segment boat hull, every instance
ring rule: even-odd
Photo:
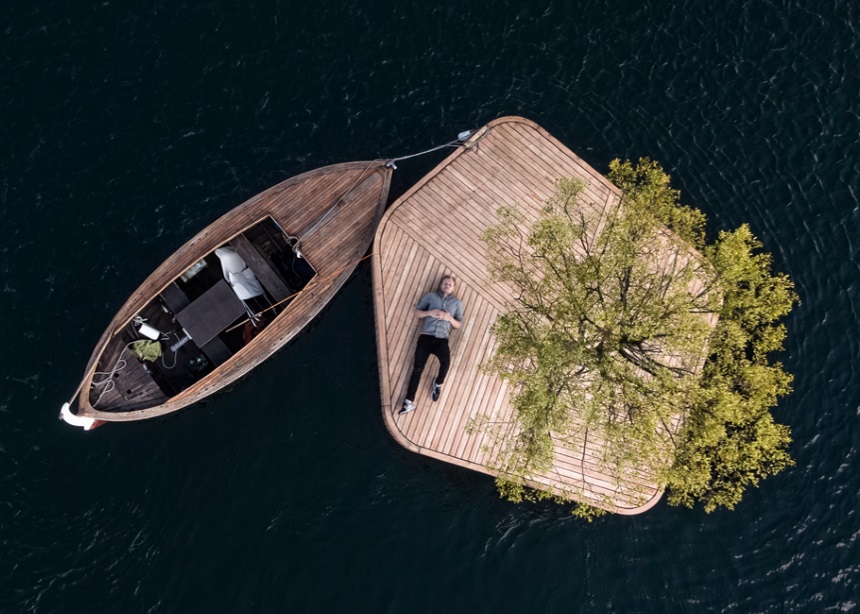
[[[227,213],[196,235],[155,270],[128,299],[105,330],[90,359],[80,388],[76,413],[78,417],[109,422],[134,421],[162,416],[198,402],[238,380],[286,344],[314,319],[348,279],[369,248],[387,200],[392,170],[384,161],[342,163],[314,170],[291,178],[259,194]],[[121,337],[141,311],[203,257],[267,218],[271,219],[287,236],[300,238],[299,250],[317,273],[305,287],[291,298],[288,306],[243,347],[205,376],[177,393],[150,406],[133,408],[113,407],[110,412],[94,407],[90,394],[98,368],[104,369],[105,352],[117,351]]]

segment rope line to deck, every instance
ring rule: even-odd
[[[395,163],[404,160],[420,156],[440,150],[449,147],[455,148],[463,145],[468,138],[473,135],[475,131],[469,130],[459,133],[457,139],[421,152],[400,157],[394,158],[389,160],[386,165],[390,167],[396,168]]]

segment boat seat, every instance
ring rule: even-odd
[[[265,256],[243,235],[239,235],[230,241],[230,245],[236,252],[254,271],[266,292],[277,302],[286,298],[293,293],[284,282],[274,267],[270,257]]]
[[[232,247],[222,247],[214,250],[221,263],[224,278],[233,290],[237,297],[244,301],[264,294],[263,288],[253,271],[247,266],[245,262]]]

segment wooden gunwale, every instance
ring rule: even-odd
[[[341,163],[313,170],[290,178],[254,196],[216,220],[178,249],[139,286],[119,310],[101,337],[87,365],[78,400],[78,415],[105,421],[132,421],[164,415],[197,402],[240,378],[288,342],[317,315],[352,273],[361,257],[367,251],[386,204],[392,173],[385,160]],[[267,217],[271,217],[286,233],[298,236],[336,204],[338,213],[327,220],[301,248],[316,271],[316,276],[285,310],[252,341],[211,373],[185,390],[158,406],[133,411],[101,411],[90,406],[87,394],[100,358],[113,337],[121,331],[143,307],[199,259]],[[356,194],[349,193],[353,186],[361,187]]]

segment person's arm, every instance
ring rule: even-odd
[[[458,301],[455,307],[454,313],[450,315],[446,314],[448,317],[447,321],[451,322],[452,328],[459,329],[461,325],[463,317],[463,312],[462,303]]]
[[[415,316],[419,318],[430,317],[440,320],[451,322],[455,328],[459,328],[459,323],[454,320],[452,316],[442,309],[434,309],[422,310],[417,307],[414,311]]]
[[[461,325],[461,321],[446,312],[442,312],[445,313],[446,319],[451,325],[455,329],[459,329]]]
[[[451,322],[453,328],[458,329],[460,328],[463,318],[464,314],[463,313],[462,303],[458,302],[454,314],[452,314],[450,322]]]
[[[430,316],[439,320],[446,321],[450,323],[452,327],[456,329],[460,328],[461,322],[453,316],[447,312],[441,309],[432,309],[425,312],[419,312]]]
[[[429,294],[425,294],[412,311],[415,315],[416,318],[425,318],[432,315],[435,309],[430,309],[431,301],[433,297]]]
[[[430,300],[430,294],[424,296],[420,302],[416,305],[413,311],[415,317],[420,318],[424,318],[430,316],[437,317],[432,315],[437,310],[433,309],[429,309],[431,303]]]

